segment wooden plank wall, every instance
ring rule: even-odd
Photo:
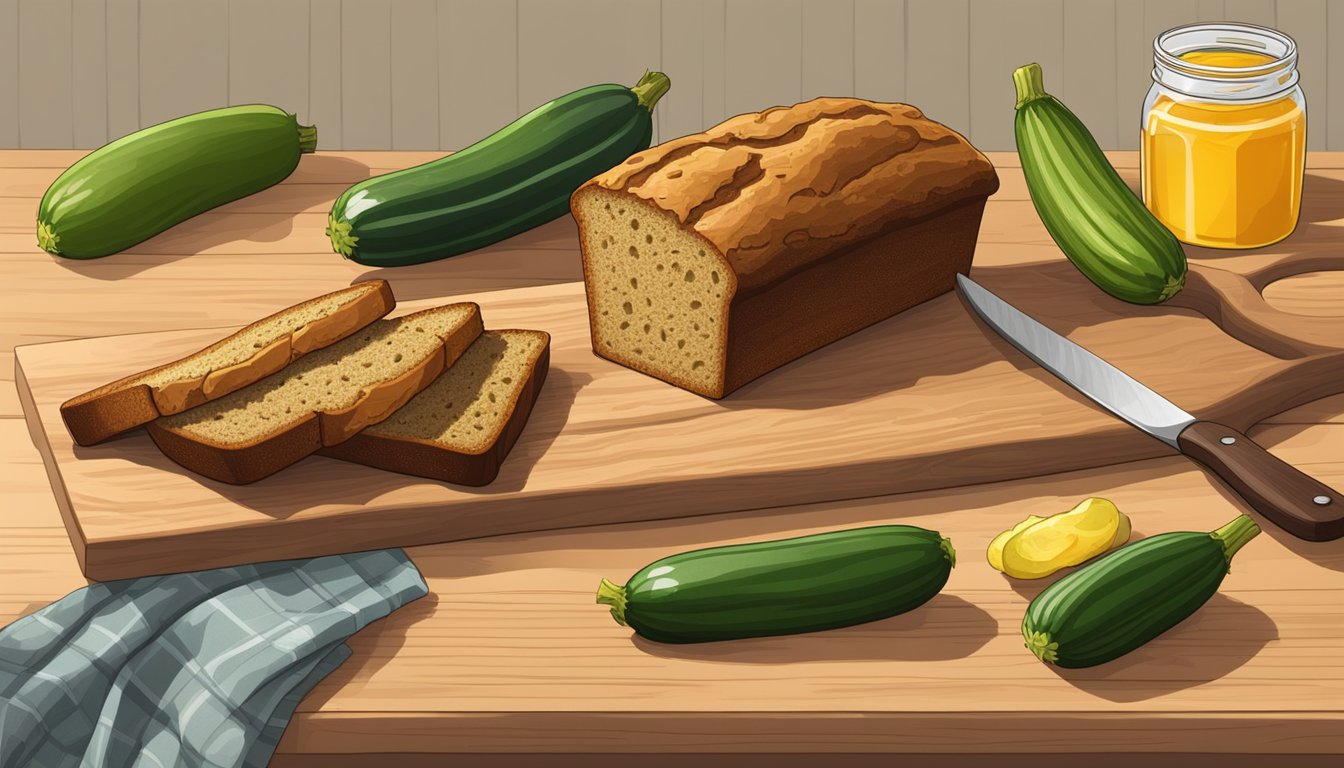
[[[1135,149],[1141,100],[1149,84],[1152,37],[1166,28],[1193,21],[1231,19],[1277,27],[1299,40],[1301,80],[1309,102],[1309,148],[1344,150],[1344,0],[0,0],[0,147],[92,147],[166,118],[202,109],[257,101],[278,104],[319,125],[320,146],[332,149],[459,149],[548,98],[594,82],[634,82],[646,68],[663,69],[674,81],[655,118],[659,140],[699,130],[729,115],[824,94],[913,102],[987,150],[1013,149],[1011,68],[1034,59],[1046,69],[1047,87],[1079,113],[1105,148]]]

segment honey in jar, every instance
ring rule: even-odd
[[[1141,139],[1143,200],[1152,213],[1181,240],[1190,244],[1220,248],[1253,248],[1273,243],[1291,234],[1298,220],[1305,156],[1306,104],[1298,82],[1296,46],[1291,38],[1273,30],[1248,25],[1223,23],[1186,26],[1168,31],[1155,40],[1154,84],[1145,102]]]

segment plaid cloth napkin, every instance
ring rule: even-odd
[[[299,700],[351,653],[343,641],[361,628],[428,592],[423,579],[402,550],[386,550],[304,560],[285,561],[96,584],[79,590],[0,631],[0,768],[220,767],[266,766]]]

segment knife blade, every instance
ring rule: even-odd
[[[999,335],[1051,373],[1115,415],[1202,464],[1235,489],[1251,507],[1288,532],[1305,540],[1322,541],[1344,538],[1344,496],[1270,454],[1239,431],[1218,423],[1200,420],[1108,362],[1038,322],[965,275],[956,276],[960,293],[977,315]]]

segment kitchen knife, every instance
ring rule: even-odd
[[[1315,541],[1335,540],[1344,536],[1344,496],[1276,458],[1234,428],[1212,422],[1198,420],[1157,393],[1100,358],[1028,316],[964,275],[957,275],[957,284],[966,301],[989,326],[1038,364],[1109,411],[1209,468],[1239,493],[1254,510],[1298,538]]]

